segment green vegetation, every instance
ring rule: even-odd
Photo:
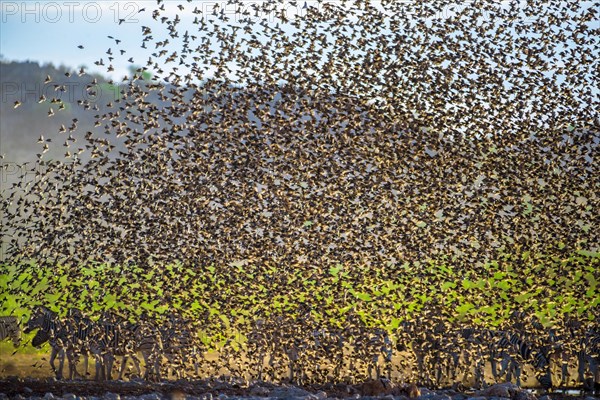
[[[47,353],[50,351],[50,347],[48,343],[46,343],[39,348],[35,348],[30,345],[30,340],[36,333],[32,333],[28,335],[23,335],[23,338],[22,338],[24,345],[20,346],[17,352],[21,354],[28,354]],[[0,342],[0,356],[5,355],[10,355],[16,351],[11,341]]]
[[[393,333],[403,321],[418,318],[421,313],[434,311],[453,321],[491,328],[502,326],[516,309],[536,316],[546,327],[558,323],[570,316],[592,321],[599,316],[600,302],[598,283],[600,275],[600,259],[598,253],[582,251],[567,255],[541,255],[524,251],[517,254],[505,254],[498,259],[467,270],[455,268],[451,261],[434,261],[365,268],[339,264],[326,268],[310,270],[294,270],[274,265],[254,265],[250,262],[239,262],[224,266],[209,266],[205,268],[189,268],[179,263],[146,267],[102,264],[93,264],[77,267],[62,266],[49,268],[32,264],[16,266],[4,265],[0,267],[0,315],[14,314],[26,320],[32,307],[37,304],[46,304],[63,315],[70,306],[76,306],[97,317],[104,310],[114,310],[127,316],[139,316],[143,311],[159,318],[173,308],[196,320],[201,328],[203,340],[210,348],[219,348],[244,334],[256,319],[279,315],[297,318],[308,312],[315,322],[330,327],[340,327],[358,316],[366,327],[381,328]]]

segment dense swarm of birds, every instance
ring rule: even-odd
[[[87,98],[77,102],[96,116],[95,129],[77,136],[77,121],[39,138],[42,150],[34,167],[35,179],[17,182],[2,191],[2,234],[7,242],[5,264],[17,269],[16,278],[33,263],[50,271],[60,266],[70,281],[83,278],[84,265],[100,264],[118,266],[102,285],[113,280],[142,292],[142,274],[153,273],[170,284],[144,298],[168,302],[178,297],[178,309],[196,321],[225,314],[220,331],[232,331],[235,319],[261,378],[279,379],[288,362],[293,380],[303,376],[341,379],[351,368],[372,376],[379,367],[372,359],[392,360],[387,345],[405,346],[417,355],[413,364],[421,380],[440,385],[464,358],[456,348],[482,348],[505,339],[499,358],[504,375],[541,354],[550,364],[550,353],[542,350],[560,336],[567,364],[579,359],[580,382],[597,374],[598,303],[593,303],[588,314],[572,319],[567,312],[553,315],[553,324],[535,322],[535,306],[528,307],[522,329],[513,329],[508,317],[495,329],[460,324],[451,318],[455,303],[441,305],[427,297],[435,285],[418,285],[432,263],[447,264],[466,277],[485,276],[487,263],[510,258],[514,274],[539,272],[539,295],[545,283],[559,281],[560,275],[545,276],[526,263],[526,254],[541,254],[558,263],[579,251],[591,253],[598,249],[598,169],[594,161],[600,140],[600,97],[597,86],[599,51],[598,5],[571,0],[537,3],[473,1],[465,5],[394,1],[286,2],[271,0],[251,4],[236,0],[205,9],[188,0],[169,13],[161,0],[151,14],[159,27],[142,26],[141,47],[155,49],[145,65],[123,80],[117,97],[107,104],[95,104]],[[319,283],[340,267],[349,283],[375,284],[383,274],[392,282],[407,273],[407,262],[423,302],[417,322],[396,308],[399,322],[392,330],[367,324],[357,305],[346,299],[347,286],[325,299],[305,295],[279,312],[247,312],[262,293],[279,302],[299,282]],[[198,307],[190,307],[200,295],[190,289],[195,278],[213,274],[221,277],[202,287],[211,296]],[[96,64],[112,71],[114,57],[127,57],[116,34],[111,49]],[[343,321],[331,315],[314,318],[323,303],[345,309]],[[162,267],[175,263],[184,267],[186,279],[166,279]],[[47,159],[51,141],[65,145],[65,159]],[[597,255],[580,276],[599,276]],[[194,30],[182,30],[182,19],[192,17]],[[138,297],[120,299],[124,306],[135,307]],[[44,291],[37,290],[30,298],[44,303]],[[221,348],[240,351],[225,338]],[[95,79],[86,86],[88,94],[98,89]],[[64,111],[50,104],[48,116]],[[95,299],[82,297],[91,310]],[[30,274],[28,280],[42,280],[41,274]],[[522,343],[528,343],[529,353],[521,354]],[[394,309],[392,304],[377,304],[380,309]],[[347,359],[364,365],[349,367]]]
[[[285,314],[255,320],[241,347],[224,346],[217,357],[209,357],[197,323],[172,310],[160,320],[144,314],[138,319],[127,319],[113,311],[105,311],[96,319],[91,319],[78,309],[70,307],[64,317],[44,306],[37,306],[26,323],[24,333],[38,330],[30,343],[37,348],[48,341],[51,349],[49,363],[57,378],[86,378],[89,374],[89,356],[95,359],[95,380],[113,379],[114,365],[118,363],[118,379],[139,377],[156,380],[165,378],[190,379],[218,375],[225,368],[233,379],[247,381],[290,382],[296,384],[339,382],[354,384],[366,379],[400,380],[435,387],[470,385],[480,388],[492,383],[515,381],[519,386],[533,376],[537,385],[546,389],[574,387],[581,383],[586,390],[596,390],[600,348],[600,331],[574,318],[550,329],[524,312],[513,312],[503,329],[486,329],[463,323],[450,323],[437,313],[430,318],[406,321],[392,331],[367,326],[358,319],[334,328],[315,320],[308,312],[298,319]],[[17,317],[4,317],[0,322],[0,327],[10,333],[1,338],[11,338],[17,347],[22,337]],[[145,369],[143,375],[138,352],[143,356]],[[65,358],[70,368],[64,375]],[[83,370],[77,367],[83,357]]]

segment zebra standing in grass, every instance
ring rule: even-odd
[[[479,387],[484,387],[486,384],[485,379],[485,372],[486,364],[489,360],[492,377],[494,383],[499,383],[507,371],[506,369],[511,363],[512,358],[510,352],[512,345],[507,337],[511,335],[506,332],[492,329],[482,329],[477,336],[479,339],[479,356],[476,361],[475,378]]]
[[[130,339],[126,337],[123,327],[125,321],[118,316],[110,312],[105,312],[101,317],[94,325],[90,333],[89,344],[90,350],[94,355],[96,363],[95,380],[109,380],[113,378],[111,373],[114,361],[116,356],[123,356],[122,367],[119,376],[120,380],[126,361],[126,355],[128,351],[128,347],[131,347]],[[135,356],[134,361],[138,370],[138,374],[141,374],[139,364],[139,360]]]
[[[344,347],[346,339],[341,329],[329,328],[320,328],[312,331],[309,337],[309,348],[314,357],[317,361],[313,367],[317,373],[324,375],[321,370],[321,364],[325,364],[325,370],[331,369],[334,380],[339,380],[344,372]]]
[[[477,354],[477,332],[475,328],[458,326],[459,325],[450,325],[446,334],[445,346],[443,349],[446,354],[443,364],[445,370],[444,375],[447,383],[454,384],[462,384],[464,380],[474,376],[472,368]]]
[[[465,345],[463,356],[466,370],[463,376],[463,381],[473,379],[475,388],[481,389],[487,386],[485,378],[485,373],[488,360],[492,370],[493,379],[496,380],[497,370],[497,361],[496,356],[499,331],[485,328],[462,328],[460,334]]]
[[[19,324],[19,320],[14,316],[0,316],[0,341],[8,339],[12,341],[15,348],[19,347],[21,339],[21,332]]]
[[[552,376],[552,371],[551,367],[550,362],[552,347],[551,345],[547,345],[534,350],[531,362],[531,364],[534,369],[535,375],[537,380],[541,387],[545,389],[550,389],[553,387]]]
[[[46,307],[42,306],[38,306],[34,310],[24,329],[24,333],[29,333],[36,329],[39,329],[35,339],[32,343],[34,346],[38,347],[46,341],[50,342],[51,352],[49,363],[58,380],[63,378],[63,371],[65,354],[66,332],[63,325],[59,319],[57,314]],[[59,360],[59,368],[57,370],[54,362],[57,356]]]
[[[42,329],[39,329],[34,336],[31,341],[31,345],[36,348],[40,348],[44,343],[49,342],[51,349],[51,355],[50,364],[52,369],[57,375],[57,379],[59,379],[59,371],[61,377],[64,363],[65,355],[65,349],[57,344],[55,340],[51,338],[51,333]],[[59,364],[59,370],[57,371],[53,364],[53,355],[55,358],[58,354]],[[24,333],[28,333],[27,331]]]
[[[461,327],[457,329],[456,338],[456,342],[458,350],[458,357],[455,358],[455,365],[454,367],[456,371],[453,375],[461,384],[472,379],[474,382],[474,387],[481,388],[485,386],[484,376],[486,363],[489,357],[488,353],[489,347],[488,342],[493,333],[488,329],[480,329],[472,327]]]

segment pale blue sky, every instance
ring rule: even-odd
[[[108,66],[106,50],[112,49],[115,58],[112,63],[115,69],[111,77],[120,78],[127,73],[131,64],[126,60],[132,56],[136,65],[143,65],[155,50],[153,43],[169,36],[165,25],[152,18],[152,11],[157,8],[156,0],[134,1],[45,1],[0,1],[0,52],[5,60],[23,61],[28,60],[59,65],[64,65],[74,68],[85,64],[89,71],[107,74],[106,67],[98,67],[93,64],[102,57]],[[206,15],[210,14],[215,3],[225,6],[227,15],[235,16],[235,8],[224,1],[165,1],[165,11],[161,11],[161,17],[166,16],[173,18],[178,14],[181,20],[178,30],[182,36],[186,29],[192,34],[197,34],[197,25],[192,24],[194,19],[199,15],[192,12],[196,7]],[[286,4],[287,15],[292,17],[307,12],[303,8],[305,2],[299,0],[296,5]],[[148,43],[148,49],[141,48],[142,40],[142,26],[147,26],[152,29],[155,40]],[[171,52],[180,48],[170,37],[171,44],[168,48]],[[124,56],[117,55],[117,48],[126,50]],[[122,41],[118,46],[108,35]],[[257,2],[246,2],[248,9]],[[316,0],[310,0],[308,4],[317,5]],[[177,4],[185,6],[184,10],[178,9]],[[85,49],[79,49],[77,45],[83,45]]]
[[[28,60],[44,63],[51,62],[56,65],[65,65],[72,68],[85,65],[92,71],[106,73],[106,67],[96,67],[93,63],[102,57],[108,66],[106,51],[111,48],[114,53],[118,53],[117,48],[125,49],[127,57],[116,56],[113,64],[115,68],[115,76],[126,74],[129,66],[127,59],[132,56],[138,65],[148,59],[149,53],[140,47],[142,35],[141,25],[156,25],[150,14],[156,5],[156,1],[128,2],[105,1],[55,2],[48,1],[34,2],[17,2],[1,1],[0,52],[5,59],[21,61]],[[118,46],[108,35],[123,40]],[[148,11],[138,13],[144,6]],[[84,49],[77,48],[79,44],[84,45]],[[127,20],[119,25],[119,19]]]
[[[165,25],[153,19],[151,13],[157,7],[156,0],[133,1],[117,0],[95,1],[84,0],[76,1],[10,1],[0,0],[0,52],[5,60],[23,61],[28,60],[67,66],[74,69],[82,65],[88,66],[88,71],[107,74],[108,58],[106,52],[110,47],[115,57],[112,63],[115,70],[111,77],[119,79],[127,74],[131,65],[127,60],[132,56],[136,65],[144,65],[155,49],[154,42],[168,37],[168,32]],[[197,34],[197,26],[191,22],[199,15],[192,12],[196,7],[206,15],[210,14],[214,5],[218,4],[227,7],[225,12],[235,17],[235,5],[228,6],[226,0],[200,1],[187,2],[167,0],[161,16],[175,17],[176,13],[182,20],[177,29],[182,37],[186,29],[192,34]],[[303,0],[295,0],[294,2],[286,1],[285,6],[288,18],[300,17],[306,12]],[[141,48],[142,38],[142,26],[147,26],[152,29],[155,40],[148,43],[148,49]],[[449,4],[440,9],[440,17],[444,18],[451,14],[450,7],[468,6],[469,2],[463,2],[456,5]],[[181,45],[170,38],[169,51],[181,49]],[[97,67],[93,63],[101,58],[107,66]],[[310,7],[319,7],[317,0],[306,1]],[[121,40],[119,45],[106,36],[110,35]],[[247,8],[260,1],[246,1]],[[118,49],[127,50],[123,57],[119,54]],[[583,3],[590,7],[595,3],[588,1]],[[184,10],[176,8],[180,3],[184,6]],[[595,21],[591,23],[600,26],[600,21]],[[78,45],[84,45],[84,49],[77,48]],[[597,86],[593,91],[598,92]]]

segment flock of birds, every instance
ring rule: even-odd
[[[271,0],[255,3],[231,0],[206,10],[189,0],[168,11],[169,2],[159,1],[151,14],[158,27],[141,26],[141,47],[155,50],[145,65],[117,83],[121,93],[105,105],[91,101],[99,86],[97,79],[91,79],[77,105],[93,114],[96,126],[79,133],[77,119],[40,138],[41,154],[25,175],[35,174],[35,179],[23,179],[2,190],[2,235],[6,244],[5,265],[18,269],[32,260],[42,266],[69,265],[68,279],[81,275],[79,266],[94,262],[122,265],[124,284],[136,281],[136,268],[151,269],[176,261],[201,275],[207,266],[236,272],[233,266],[274,266],[285,273],[312,276],[318,281],[332,267],[397,270],[406,260],[419,269],[429,260],[450,260],[457,270],[474,271],[506,254],[530,251],[563,257],[576,251],[598,249],[598,169],[594,162],[600,141],[599,96],[596,84],[599,53],[598,8],[576,1],[522,2],[473,2],[441,9],[437,2],[355,1],[295,3]],[[377,338],[375,347],[351,357],[341,333],[323,332],[323,339],[309,338],[299,318],[281,330],[281,318],[270,315],[256,320],[256,355],[289,354],[275,349],[294,344],[297,355],[289,357],[293,377],[321,364],[311,364],[304,354],[337,354],[332,370],[340,370],[341,356],[370,360],[387,336],[355,325],[358,350]],[[436,323],[434,311],[425,309],[420,324],[406,331],[424,339],[415,358],[418,372],[449,363],[435,357],[457,356],[452,343],[488,348],[482,331],[470,337],[465,326],[426,333]],[[566,317],[555,335],[580,348],[599,333],[595,325],[569,337]],[[111,36],[111,49],[96,64],[112,71],[114,57],[126,56],[119,39]],[[505,374],[527,361],[513,347],[499,356]],[[597,373],[597,354],[587,352],[580,360],[582,381]],[[116,354],[107,342],[92,350],[105,370]],[[54,143],[64,142],[65,159],[48,159],[48,151]],[[54,106],[61,100],[40,98],[40,103],[50,102],[49,118],[67,110]],[[57,96],[69,88],[50,75],[44,84],[55,85]],[[145,332],[143,321],[137,321],[125,330]],[[265,363],[274,371],[275,358],[255,364],[261,372]],[[183,28],[182,18],[192,18],[193,30]],[[165,293],[178,293],[187,289],[173,284]],[[439,373],[421,372],[420,376],[437,376],[432,383],[442,381]],[[110,326],[127,324],[102,316]],[[218,299],[225,305],[239,293]],[[532,341],[527,335],[515,341]],[[545,354],[539,346],[532,353]]]
[[[115,362],[119,364],[118,379],[142,377],[140,353],[144,360],[144,379],[160,380],[166,378],[190,379],[217,375],[225,369],[226,373],[240,379],[301,384],[329,382],[356,383],[360,380],[386,378],[435,387],[466,385],[481,388],[491,383],[514,381],[520,386],[530,375],[535,376],[537,385],[547,389],[579,386],[591,391],[600,391],[600,326],[570,319],[563,325],[548,329],[533,316],[520,312],[513,313],[505,329],[482,329],[466,324],[450,324],[438,314],[427,320],[407,321],[391,333],[383,329],[365,327],[358,319],[338,328],[328,328],[309,317],[310,313],[301,319],[280,315],[270,319],[256,319],[241,348],[223,347],[217,357],[210,357],[194,322],[182,317],[174,310],[160,320],[143,315],[135,321],[113,312],[104,312],[98,319],[89,319],[80,309],[70,308],[63,317],[43,306],[37,306],[25,324],[25,334],[37,330],[30,343],[36,348],[49,341],[51,350],[49,362],[58,379],[64,379],[63,371],[66,358],[69,366],[67,379],[88,377],[89,355],[95,359],[95,380],[112,379]],[[17,347],[21,341],[21,330],[16,317],[1,317],[0,322],[0,339],[10,338]],[[83,373],[77,368],[82,356],[84,361]],[[132,359],[135,370],[128,369],[128,359]],[[58,356],[58,369],[54,363]]]

